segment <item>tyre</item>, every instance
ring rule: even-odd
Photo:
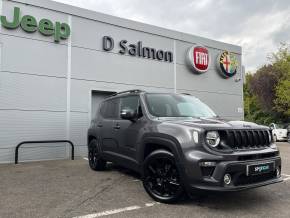
[[[95,139],[94,139],[89,143],[88,150],[88,155],[89,165],[92,170],[97,171],[102,171],[106,169],[106,161],[101,158],[100,152],[100,148],[97,140]]]
[[[287,138],[288,143],[290,143],[290,133],[288,133]]]
[[[181,183],[180,176],[176,163],[175,159],[173,154],[168,151],[164,150],[156,150],[147,156],[144,162],[143,167],[143,185],[147,193],[155,200],[159,202],[166,203],[173,203],[179,200],[184,193],[184,190]]]

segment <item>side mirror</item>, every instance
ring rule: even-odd
[[[122,119],[133,121],[134,119],[135,121],[136,115],[135,111],[129,108],[125,108],[127,109],[122,109],[121,111],[121,115],[120,115]]]
[[[270,130],[273,130],[274,129],[273,126],[270,126]]]

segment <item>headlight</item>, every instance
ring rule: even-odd
[[[208,133],[207,131],[206,137],[206,141],[208,145],[214,148],[218,146],[220,142],[220,137],[218,132],[216,131],[209,131]]]

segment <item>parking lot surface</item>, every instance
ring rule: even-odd
[[[67,160],[24,163],[17,165],[0,165],[0,218],[13,217],[81,217],[85,218],[98,217],[199,217],[289,217],[290,211],[290,143],[278,143],[282,157],[283,168],[282,172],[284,180],[282,183],[236,193],[205,194],[205,196],[192,199],[185,199],[174,205],[159,204],[153,201],[145,192],[139,179],[139,176],[128,170],[112,165],[110,165],[108,170],[104,172],[95,172],[89,169],[86,159],[80,159],[73,161]]]

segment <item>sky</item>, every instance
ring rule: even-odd
[[[273,52],[276,52],[281,42],[286,43],[290,43],[290,0],[54,0],[56,1],[88,9],[124,18],[149,24],[200,36],[228,43],[242,46],[243,56],[242,63],[245,67],[246,72],[254,73],[259,67],[269,62],[267,57]]]

